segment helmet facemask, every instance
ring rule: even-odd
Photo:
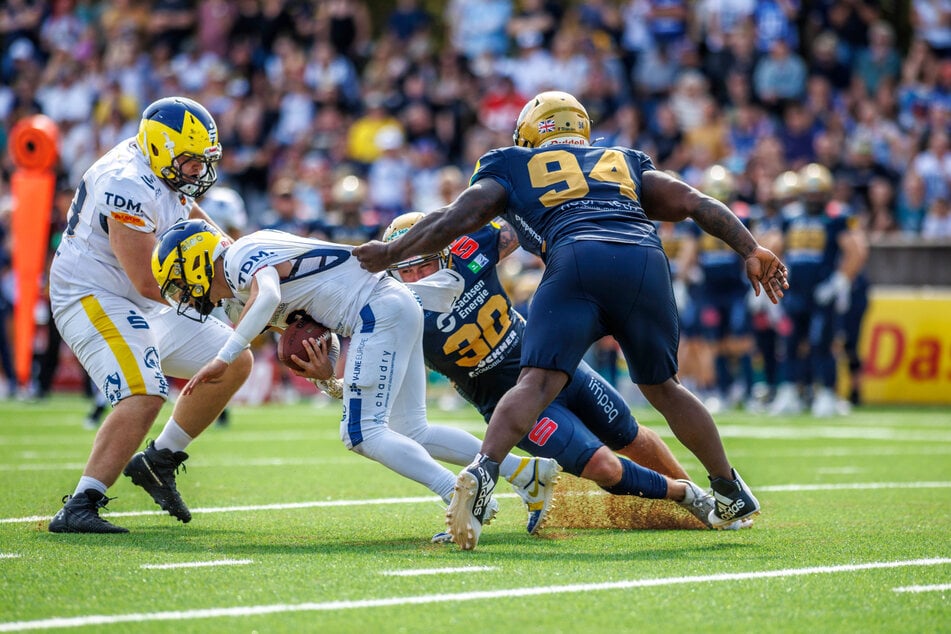
[[[216,228],[202,220],[193,219],[176,223],[160,236],[152,253],[152,272],[166,301],[176,309],[178,315],[183,315],[196,321],[203,322],[215,307],[217,302],[212,301],[211,292],[215,263],[230,243],[224,237]]]
[[[431,254],[431,255],[416,257],[394,264],[387,268],[387,273],[399,281],[403,282],[401,270],[410,267],[416,267],[431,262],[437,262],[439,267],[435,270],[441,270],[449,266],[447,259],[440,254]]]
[[[387,274],[399,281],[403,281],[398,269],[412,266],[418,266],[427,262],[437,260],[439,264],[438,269],[450,268],[449,249],[444,249],[437,253],[416,256],[394,264],[387,268]],[[387,243],[399,238],[411,229],[425,215],[419,212],[409,212],[396,217],[384,231],[382,241]]]
[[[207,149],[203,155],[199,155],[189,152],[184,152],[172,157],[169,164],[161,169],[161,176],[173,189],[193,198],[201,197],[214,185],[217,180],[216,164],[221,155],[220,146]],[[168,142],[165,147],[174,152],[174,144]]]
[[[176,248],[178,254],[173,262],[170,275],[160,289],[167,302],[175,308],[178,315],[184,316],[199,322],[204,322],[217,304],[211,301],[210,292],[211,281],[214,267],[208,251],[204,251],[200,256],[204,261],[200,266],[204,272],[203,278],[208,281],[189,283],[184,272],[186,261],[180,245]]]

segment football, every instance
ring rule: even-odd
[[[284,330],[279,339],[277,352],[279,361],[293,370],[302,370],[302,368],[291,359],[292,354],[307,360],[308,353],[303,344],[304,340],[311,338],[319,340],[328,337],[332,334],[330,330],[307,315],[303,315]]]

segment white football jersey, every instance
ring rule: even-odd
[[[294,265],[290,275],[281,280],[281,302],[271,318],[269,325],[281,328],[287,327],[287,316],[301,311],[342,336],[350,336],[360,321],[360,311],[368,302],[371,294],[383,277],[383,273],[369,273],[352,254],[353,247],[295,235],[275,230],[261,230],[240,238],[224,251],[224,267],[225,279],[239,301],[245,304],[249,299],[253,275],[262,268],[290,261]]]
[[[94,163],[85,173],[72,202],[51,277],[51,295],[56,303],[68,302],[102,289],[127,297],[140,306],[154,308],[159,304],[142,296],[135,289],[113,252],[109,240],[107,219],[111,218],[136,231],[161,233],[177,222],[187,218],[194,202],[191,198],[174,191],[155,176],[132,137],[120,143]]]

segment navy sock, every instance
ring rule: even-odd
[[[620,458],[622,466],[622,477],[619,483],[609,487],[601,487],[607,492],[614,495],[633,495],[650,499],[665,499],[667,494],[667,482],[664,476],[624,458]]]

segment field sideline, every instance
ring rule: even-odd
[[[764,505],[753,529],[744,531],[580,529],[554,521],[535,538],[524,533],[524,514],[507,484],[499,485],[501,512],[472,553],[428,541],[442,526],[442,505],[428,490],[344,449],[338,437],[339,409],[325,403],[233,409],[231,427],[210,429],[194,445],[179,486],[195,517],[185,526],[158,510],[145,493],[123,478],[111,490],[107,518],[131,531],[128,535],[52,535],[45,526],[81,473],[94,433],[81,428],[87,402],[76,396],[58,396],[44,403],[0,402],[0,472],[5,490],[0,512],[0,631],[215,632],[681,632],[728,630],[767,632],[951,632],[951,411],[944,409],[867,409],[842,419],[818,421],[805,417],[772,419],[737,413],[717,416],[728,452]],[[694,479],[706,485],[700,466],[652,411],[638,410],[638,419],[663,435]],[[457,425],[481,435],[485,427],[474,411],[430,412],[433,420]],[[571,478],[564,478],[562,511],[570,504]],[[651,518],[667,508],[649,507]]]

